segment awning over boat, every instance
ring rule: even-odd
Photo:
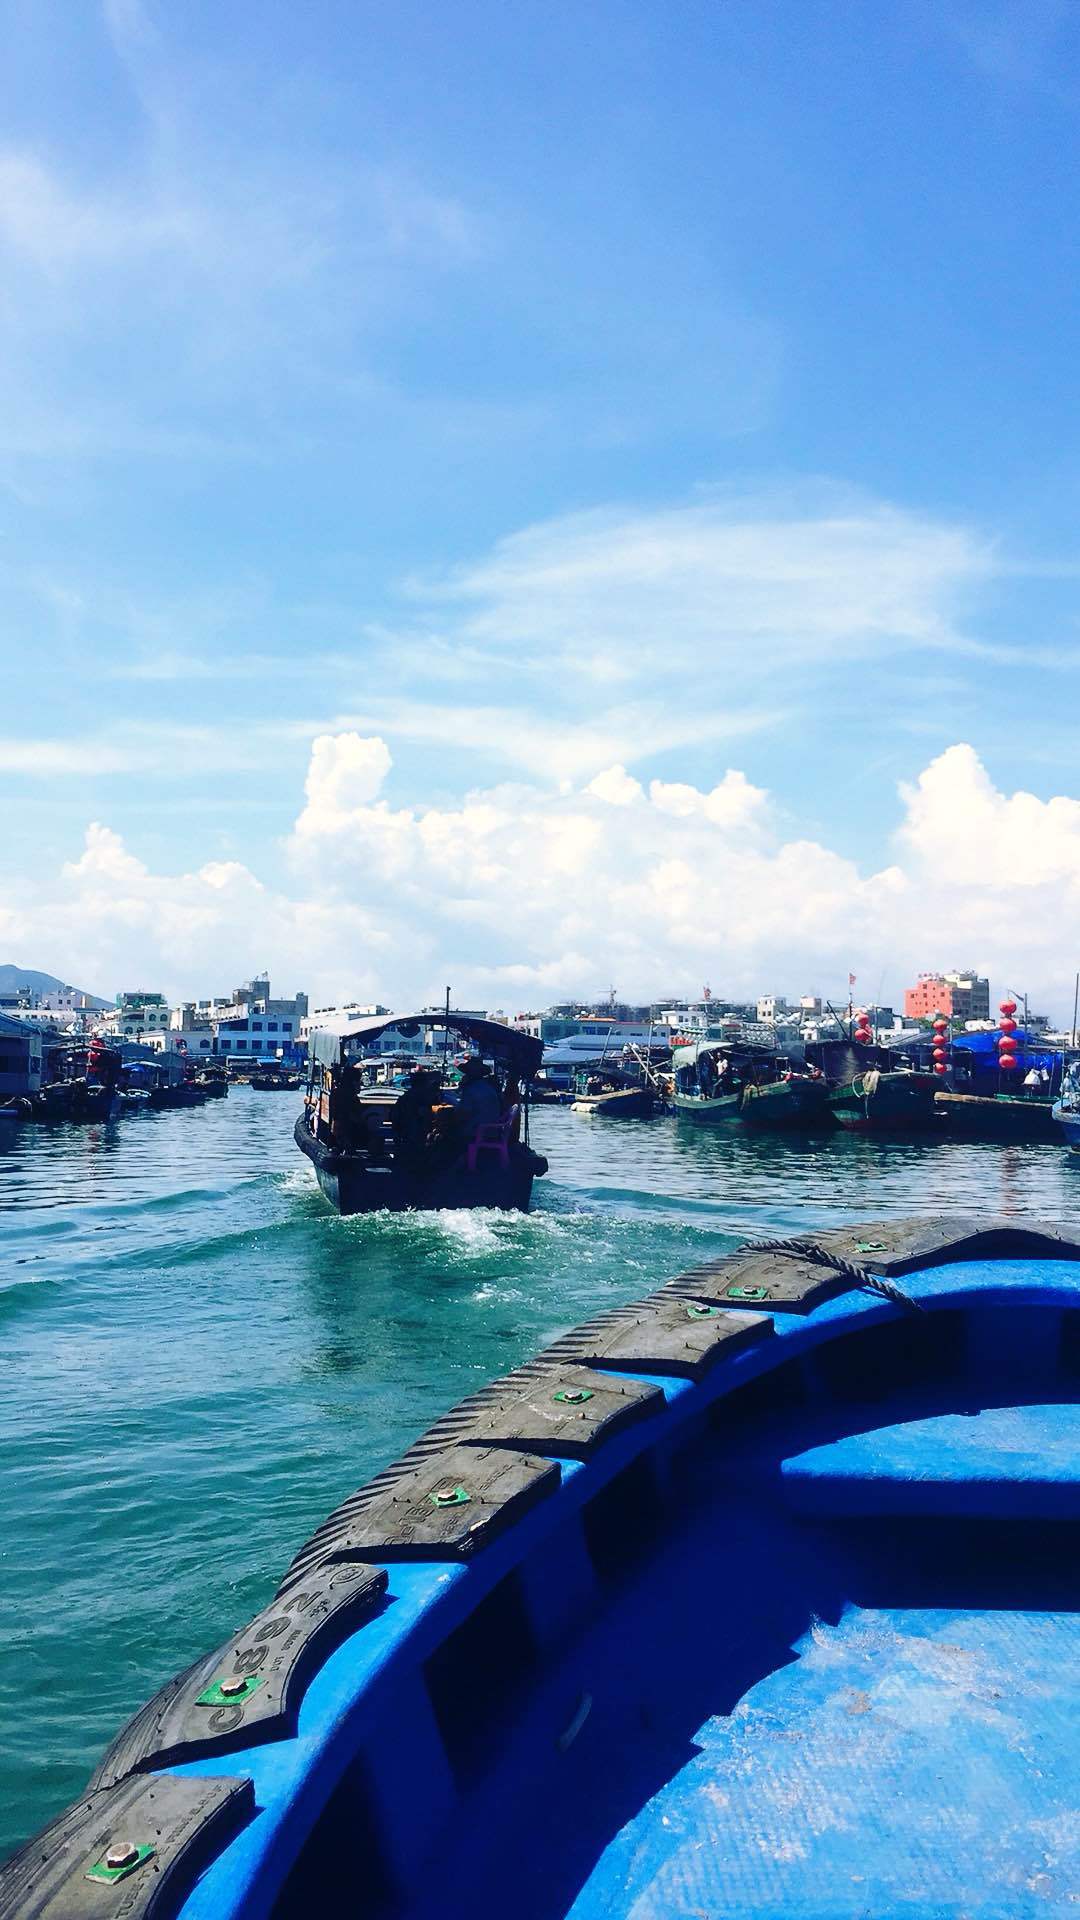
[[[365,1047],[374,1038],[391,1029],[401,1033],[405,1039],[420,1038],[425,1028],[445,1027],[471,1042],[484,1054],[508,1062],[519,1076],[530,1079],[539,1068],[543,1051],[542,1043],[538,1038],[476,1016],[450,1012],[449,1016],[440,1012],[407,1012],[334,1023],[313,1030],[310,1037],[311,1057],[330,1067]]]
[[[692,1064],[705,1055],[722,1055],[737,1061],[771,1060],[777,1058],[775,1046],[749,1044],[736,1039],[731,1040],[714,1037],[688,1042],[673,1049],[672,1059],[675,1066]]]

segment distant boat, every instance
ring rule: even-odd
[[[602,1091],[595,1094],[581,1094],[571,1102],[571,1111],[596,1117],[627,1119],[651,1118],[656,1111],[657,1097],[651,1089],[646,1087],[626,1087]]]
[[[715,1037],[677,1045],[673,1052],[674,1083],[673,1102],[677,1114],[698,1124],[713,1126],[739,1122],[760,1129],[808,1129],[821,1124],[826,1114],[827,1089],[824,1080],[792,1071],[787,1062],[772,1049],[748,1046]]]
[[[828,1110],[835,1123],[846,1130],[864,1132],[909,1132],[941,1125],[940,1111],[934,1106],[938,1083],[934,1075],[897,1064],[897,1056],[887,1049],[870,1044],[860,1046],[847,1039],[807,1044],[805,1058],[819,1069],[829,1083]]]
[[[301,1078],[299,1074],[272,1072],[251,1075],[249,1083],[252,1088],[259,1091],[297,1090],[301,1084]]]
[[[494,1208],[527,1211],[534,1178],[547,1172],[547,1161],[528,1145],[528,1083],[541,1062],[541,1041],[495,1022],[448,1011],[439,1021],[493,1062],[499,1116],[470,1136],[456,1134],[454,1107],[458,1089],[442,1088],[433,1093],[426,1136],[414,1142],[407,1162],[393,1116],[403,1093],[399,1087],[365,1087],[365,1049],[389,1028],[418,1036],[428,1016],[420,1012],[349,1021],[313,1030],[310,1040],[311,1061],[304,1109],[293,1127],[296,1145],[312,1163],[321,1190],[342,1215],[385,1210]],[[428,1062],[435,1083],[442,1081],[441,1062]]]
[[[935,1105],[943,1116],[948,1133],[954,1137],[993,1141],[1052,1142],[1060,1138],[1056,1123],[1056,1108],[1049,1099],[1015,1094],[976,1095],[952,1090],[944,1090],[936,1092]]]

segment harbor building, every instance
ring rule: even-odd
[[[170,1024],[170,1010],[166,996],[160,992],[138,989],[117,994],[115,1007],[103,1016],[97,1023],[103,1032],[114,1035],[121,1040],[146,1042],[163,1048]]]
[[[40,1027],[0,1012],[0,1103],[38,1093],[42,1083],[43,1035]]]
[[[988,979],[979,976],[973,969],[920,974],[915,985],[905,990],[904,1014],[907,1021],[928,1020],[939,1014],[964,1022],[987,1021],[990,1017],[990,988]]]

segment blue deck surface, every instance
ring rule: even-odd
[[[612,1839],[569,1911],[578,1920],[618,1914],[630,1920],[668,1920],[669,1916],[783,1915],[789,1920],[888,1915],[1019,1916],[1065,1912],[1080,1900],[1080,1835],[1076,1750],[1080,1625],[1074,1614],[849,1608],[835,1627],[818,1622],[796,1642],[796,1661],[753,1685],[728,1716],[712,1716],[693,1732],[697,1752]]]
[[[611,1605],[548,1673],[531,1707],[508,1715],[498,1773],[462,1805],[462,1848],[445,1854],[409,1918],[512,1910],[518,1920],[881,1920],[915,1913],[927,1920],[1014,1920],[1080,1913],[1080,1569],[1077,1526],[1041,1520],[1029,1489],[1074,1483],[1077,1408],[1058,1403],[904,1420],[835,1441],[776,1465],[731,1464],[720,1435],[686,1462],[684,1522],[613,1593]],[[820,1485],[876,1475],[878,1492],[911,1483],[935,1495],[929,1510],[897,1515],[870,1499],[859,1514],[791,1512],[785,1472],[810,1462]],[[967,1462],[1005,1505],[980,1515],[954,1496],[965,1433],[973,1445]],[[568,1752],[558,1735],[582,1720]]]
[[[507,1912],[519,1920],[819,1920],[1023,1920],[1080,1914],[1080,1548],[1077,1269],[1064,1262],[986,1261],[905,1276],[904,1287],[941,1316],[919,1319],[868,1293],[832,1298],[807,1317],[778,1314],[772,1337],[737,1354],[699,1386],[665,1377],[658,1520],[632,1477],[620,1498],[618,1564],[586,1547],[582,1506],[632,1462],[646,1423],[606,1441],[595,1464],[564,1462],[559,1502],[541,1503],[467,1565],[391,1564],[387,1608],[329,1658],[306,1692],[296,1736],[230,1758],[229,1767],[252,1775],[261,1814],[198,1884],[184,1920],[307,1920],[310,1912],[365,1912],[400,1920],[456,1920]],[[434,1712],[430,1660],[479,1603],[504,1591],[505,1646],[488,1630],[441,1662]],[[308,1827],[331,1782],[334,1804],[283,1899],[278,1896],[296,1847],[289,1825]],[[913,1379],[888,1364],[910,1337],[920,1357]],[[844,1357],[843,1336],[870,1329],[888,1338]],[[793,1362],[799,1394],[776,1392],[772,1370]],[[221,1758],[204,1758],[176,1771],[220,1773]],[[728,1407],[732,1386],[769,1392]]]
[[[1080,1407],[1072,1404],[1036,1404],[930,1417],[852,1435],[810,1449],[782,1462],[782,1480],[787,1500],[800,1511],[827,1514],[958,1514],[1028,1518],[1080,1519]]]

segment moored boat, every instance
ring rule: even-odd
[[[1075,1063],[1066,1072],[1059,1097],[1052,1107],[1052,1119],[1059,1132],[1059,1136],[1072,1151],[1080,1152],[1080,1063]]]
[[[147,1915],[153,1920],[288,1920],[347,1912],[361,1920],[453,1920],[510,1909],[528,1920],[705,1914],[831,1920],[906,1914],[1022,1919],[1069,1911],[1079,1874],[1074,1733],[1080,1630],[1074,1583],[1080,1516],[1080,1243],[1054,1228],[940,1219],[867,1225],[735,1253],[591,1321],[445,1416],[395,1464],[348,1498],[301,1547],[264,1610],[166,1684],[113,1741],[80,1799],[0,1870],[4,1920]]]
[[[657,1096],[649,1087],[623,1087],[605,1090],[594,1094],[583,1093],[571,1101],[571,1111],[596,1117],[627,1119],[651,1118],[657,1110]]]
[[[941,1115],[934,1102],[939,1083],[932,1072],[916,1071],[891,1050],[849,1037],[807,1044],[806,1059],[823,1074],[829,1086],[827,1105],[831,1117],[838,1126],[850,1131],[903,1133],[941,1126]]]
[[[790,1071],[772,1082],[750,1082],[744,1087],[740,1115],[744,1123],[754,1128],[777,1129],[806,1129],[828,1123],[828,1089],[822,1078]]]
[[[991,1141],[1052,1142],[1060,1138],[1055,1122],[1053,1103],[1048,1099],[1006,1094],[975,1095],[951,1090],[939,1090],[935,1096],[935,1105],[942,1115],[949,1134],[954,1137]]]
[[[365,1085],[365,1049],[389,1029],[420,1031],[424,1014],[396,1014],[317,1028],[310,1037],[311,1063],[304,1109],[294,1125],[294,1142],[311,1162],[323,1193],[342,1214],[385,1210],[495,1208],[527,1212],[534,1178],[547,1172],[547,1160],[530,1149],[528,1087],[542,1056],[541,1041],[494,1022],[450,1011],[439,1018],[446,1028],[479,1051],[476,1060],[491,1059],[493,1072],[477,1074],[487,1082],[487,1119],[478,1125],[467,1119],[474,1103],[459,1086],[445,1086],[443,1068],[436,1061],[414,1071],[406,1089]]]
[[[672,1056],[674,1072],[673,1106],[678,1114],[700,1125],[723,1125],[742,1122],[759,1129],[808,1129],[820,1124],[826,1116],[827,1089],[823,1078],[795,1070],[771,1049],[744,1045],[713,1037],[676,1046]]]
[[[870,1066],[845,1084],[831,1090],[828,1097],[829,1111],[836,1124],[848,1130],[861,1131],[902,1131],[932,1127],[937,1117],[935,1107],[936,1083],[932,1076],[909,1070],[886,1071]]]

